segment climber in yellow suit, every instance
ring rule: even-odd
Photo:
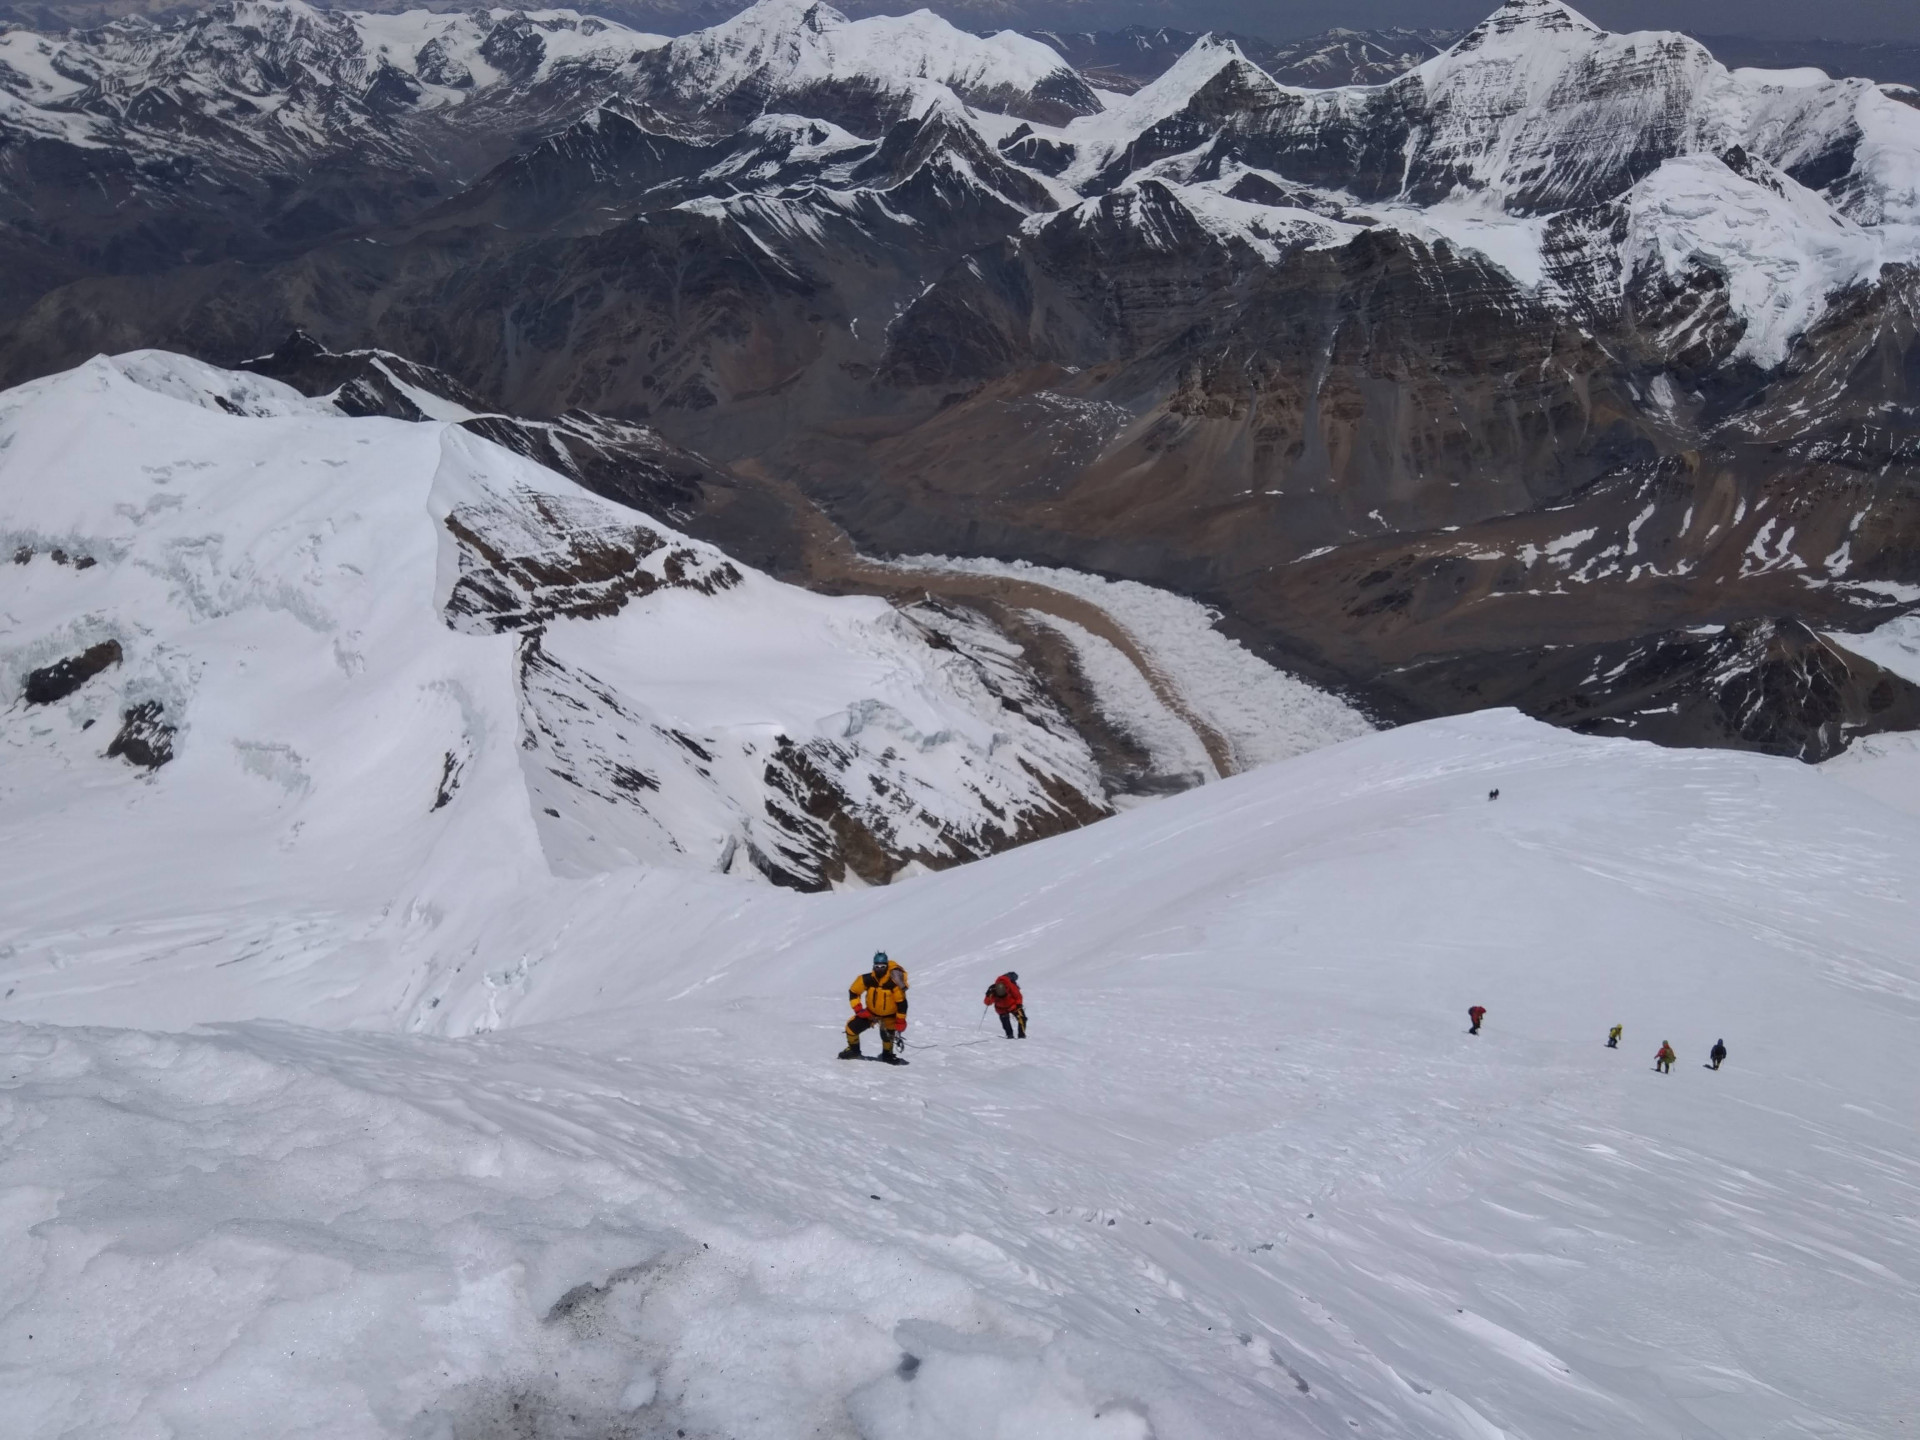
[[[884,951],[874,956],[871,969],[857,976],[848,989],[853,1015],[846,1027],[847,1047],[839,1054],[842,1059],[862,1058],[859,1036],[870,1028],[879,1026],[882,1050],[878,1060],[892,1064],[907,1064],[905,1060],[895,1054],[896,1039],[906,1029],[908,1005],[907,995],[908,977],[904,967],[890,960]]]

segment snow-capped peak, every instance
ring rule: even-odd
[[[1105,110],[1102,128],[1138,130],[1179,111],[1191,101],[1196,93],[1224,70],[1240,64],[1257,70],[1232,39],[1208,33],[1202,36],[1162,75]]]
[[[1403,89],[1419,91],[1482,130],[1484,139],[1498,139],[1484,133],[1504,115],[1523,114],[1535,125],[1555,123],[1553,111],[1569,107],[1587,107],[1598,131],[1588,137],[1604,150],[1624,127],[1647,123],[1648,111],[1680,101],[1719,67],[1705,47],[1685,35],[1667,32],[1609,33],[1556,0],[1513,0],[1447,50],[1418,66],[1404,79]]]
[[[1145,132],[1186,115],[1199,125],[1212,126],[1228,113],[1274,102],[1283,93],[1281,87],[1249,60],[1232,39],[1209,33],[1200,37],[1166,72],[1131,95],[1113,101],[1101,114],[1074,121],[1066,132],[1079,149],[1076,160],[1065,177],[1070,183],[1085,184],[1115,164]]]
[[[1598,36],[1608,32],[1560,0],[1505,0],[1501,7],[1466,34],[1451,48],[1456,52],[1485,49],[1503,40],[1520,37],[1520,44],[1543,34],[1570,33]]]

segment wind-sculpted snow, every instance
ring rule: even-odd
[[[1919,1311],[1912,1030],[1920,1000],[1908,915],[1920,821],[1867,792],[1887,769],[1828,774],[1784,760],[1592,740],[1491,713],[1385,732],[1170,798],[1020,852],[886,889],[810,897],[661,869],[572,880],[483,866],[380,867],[368,829],[353,870],[250,872],[241,886],[167,848],[89,852],[5,870],[0,1058],[0,1398],[15,1434],[672,1436],[1217,1440],[1221,1436],[1681,1435],[1733,1440],[1780,1429],[1880,1440],[1906,1421]],[[913,969],[908,1070],[836,1062],[847,979],[880,946]],[[1029,1040],[982,1031],[981,988],[1011,966],[1027,992]],[[182,1035],[52,1024],[181,1026],[259,1016]],[[1682,1057],[1670,1076],[1650,1068],[1662,1039]]]
[[[277,382],[151,352],[92,364],[1,396],[0,585],[10,626],[0,647],[2,693],[28,700],[1,719],[9,810],[26,833],[72,806],[100,818],[131,808],[151,817],[138,846],[188,836],[296,869],[368,828],[387,837],[393,865],[461,854],[484,831],[517,863],[579,874],[642,862],[730,872],[815,889],[849,878],[880,884],[908,864],[941,867],[1100,816],[1105,800],[1087,746],[983,633],[930,630],[877,600],[812,597],[739,566],[722,554],[449,423],[350,418]]]

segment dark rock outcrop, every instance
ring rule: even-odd
[[[22,697],[29,706],[52,704],[75,692],[90,679],[122,661],[123,651],[118,641],[110,639],[94,645],[79,654],[64,658],[51,665],[27,672],[22,689]]]
[[[106,751],[106,756],[122,758],[134,766],[153,771],[169,763],[174,756],[173,744],[178,728],[165,719],[165,709],[161,702],[149,699],[124,710],[122,726]]]

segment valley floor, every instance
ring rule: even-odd
[[[806,898],[699,876],[579,881],[493,907],[485,976],[449,977],[409,1036],[325,946],[285,960],[212,937],[199,958],[76,950],[0,1013],[0,1407],[26,1435],[1156,1437],[1244,1436],[1895,1436],[1911,1425],[1920,1363],[1920,1064],[1911,1045],[1920,988],[1910,935],[1920,820],[1827,774],[1777,759],[1593,741],[1496,713],[1387,732],[1247,774],[979,864],[881,889]],[[836,1062],[845,983],[880,946],[913,970],[910,1069]],[[981,1019],[980,990],[1010,965],[1028,992],[1033,1038],[1006,1042]],[[189,1023],[189,1014],[263,1017],[169,1034],[70,1023]],[[287,910],[287,897],[259,895],[232,916],[236,933]],[[1662,1038],[1682,1055],[1671,1077],[1650,1069]],[[1720,1035],[1733,1055],[1718,1074],[1701,1064]],[[1473,1002],[1490,1008],[1485,1034],[1464,1034]]]

